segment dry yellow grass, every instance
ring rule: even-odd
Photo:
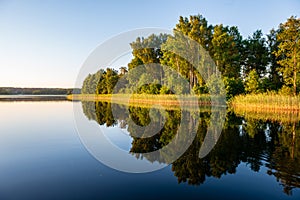
[[[115,103],[126,105],[144,107],[153,107],[162,106],[168,109],[183,109],[188,110],[199,109],[199,106],[201,106],[201,110],[205,109],[206,110],[210,110],[211,102],[211,96],[209,95],[194,96],[190,95],[179,95],[181,96],[173,95],[161,95],[139,94],[113,94],[115,95],[107,94],[103,95],[85,94],[79,94],[77,95],[69,95],[67,98],[74,101],[101,101]],[[215,105],[219,101],[214,101]],[[219,97],[212,97],[217,99]]]
[[[173,95],[161,95],[139,94],[113,94],[115,95],[108,94],[102,95],[84,94],[80,94],[78,95],[70,95],[67,97],[69,100],[88,101],[108,101],[116,103],[127,103],[148,104],[153,104],[174,105],[180,105],[180,103],[187,104],[185,105],[201,104],[206,105],[210,105],[211,101],[210,96],[208,95],[195,96],[187,95],[179,95],[181,96]]]
[[[277,112],[275,113],[281,112],[285,113],[286,112],[299,112],[300,110],[300,96],[285,96],[274,94],[259,94],[251,95],[247,94],[249,95],[240,95],[233,98],[230,103],[230,106],[236,109],[247,111],[258,112]]]
[[[274,94],[259,94],[251,95],[247,95],[242,95],[234,97],[229,103],[231,108],[237,115],[246,117],[247,118],[252,118],[257,119],[274,121],[283,122],[300,122],[300,96],[285,96]]]

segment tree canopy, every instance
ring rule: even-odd
[[[284,85],[293,87],[293,94],[296,95],[297,93],[297,85],[300,85],[297,81],[297,77],[299,76],[300,68],[300,56],[299,52],[300,46],[300,19],[293,16],[287,20],[288,21],[280,25],[279,30],[277,35],[277,39],[279,43],[278,48],[275,52],[276,57],[280,59],[276,62],[281,66],[278,69],[282,75],[284,80]]]
[[[286,22],[279,25],[278,29],[272,29],[269,34],[265,35],[259,30],[254,31],[252,35],[244,39],[236,26],[226,26],[222,24],[212,25],[201,15],[195,15],[188,18],[180,16],[172,35],[162,34],[157,35],[153,34],[146,38],[139,37],[130,44],[132,51],[133,58],[128,64],[127,68],[129,72],[139,66],[141,69],[134,71],[126,81],[122,80],[126,86],[127,92],[131,92],[153,94],[168,94],[172,93],[169,86],[177,82],[156,64],[167,66],[174,70],[189,82],[190,90],[194,90],[195,94],[209,93],[208,86],[210,85],[197,68],[202,65],[206,67],[208,72],[212,74],[215,70],[202,59],[201,54],[205,51],[210,56],[221,75],[226,89],[227,99],[242,93],[256,93],[270,91],[278,92],[296,95],[300,88],[299,71],[300,73],[300,56],[299,52],[300,34],[300,19],[293,16],[289,18]],[[82,93],[91,94],[107,94],[112,93],[114,86],[127,71],[124,66],[120,73],[111,68],[107,67],[106,71],[102,69],[94,74],[89,74],[84,81],[82,88]],[[187,37],[201,45],[203,49],[202,51],[198,50],[193,53],[186,52],[187,58],[181,56],[167,50],[175,46],[183,51],[187,50],[187,48],[194,48],[192,44],[187,44],[183,37]],[[142,85],[138,90],[132,91],[133,86],[134,87],[142,80],[144,81],[150,78],[144,75],[150,73],[154,76],[148,82],[152,82]],[[189,60],[198,62],[196,65]]]

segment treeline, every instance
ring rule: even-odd
[[[122,80],[126,86],[123,92],[149,93],[152,94],[164,94],[173,93],[167,85],[176,85],[176,80],[171,77],[152,63],[156,63],[170,67],[177,72],[189,82],[189,87],[197,94],[202,94],[210,92],[213,90],[218,90],[217,86],[218,78],[210,75],[217,71],[221,72],[221,77],[225,86],[225,91],[217,91],[220,93],[226,93],[228,99],[238,94],[273,92],[288,95],[297,95],[300,88],[299,74],[300,70],[300,56],[299,52],[300,40],[300,19],[293,16],[283,23],[279,25],[277,29],[272,29],[268,34],[264,35],[261,30],[256,30],[250,37],[242,38],[237,26],[211,25],[202,15],[196,15],[188,18],[180,17],[179,21],[174,29],[173,35],[159,34],[161,35],[152,35],[147,38],[138,38],[131,43],[133,58],[128,65],[129,72],[141,65],[144,69],[139,71],[126,80]],[[125,69],[123,68],[120,73],[113,69],[107,68],[107,70],[101,70],[94,74],[90,74],[85,80],[82,87],[82,93],[87,93],[106,94],[111,93],[115,85],[123,75]],[[186,49],[193,45],[188,46],[180,34],[181,34],[200,44],[213,61],[217,69],[215,70],[212,65],[207,65],[203,60],[203,51],[194,51],[197,53],[192,53],[188,59],[169,50],[167,50],[174,47]],[[146,73],[150,73],[153,75],[151,84],[144,84],[137,90],[132,90],[140,81],[148,78]],[[199,69],[205,65],[207,73],[199,73]],[[189,60],[196,61],[192,64]],[[208,79],[205,75],[212,78]]]
[[[24,88],[6,87],[1,87],[0,90],[0,95],[67,95],[72,94],[75,90],[75,93],[80,93],[80,89],[74,89],[76,90],[69,88],[70,89],[58,88]]]

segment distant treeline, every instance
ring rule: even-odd
[[[0,95],[67,95],[75,93],[80,93],[80,89],[66,88],[24,88],[6,87],[1,87],[0,90]]]

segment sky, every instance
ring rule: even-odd
[[[273,28],[277,28],[279,24],[284,22],[292,15],[300,16],[300,0],[179,0],[150,0],[146,1],[138,0],[81,1],[61,0],[21,0],[17,1],[11,0],[0,0],[0,87],[59,87],[70,88],[74,87],[77,76],[85,60],[95,48],[114,36],[124,32],[139,28],[154,27],[172,30],[180,17],[201,14],[207,19],[210,24],[221,24],[232,26],[237,26],[243,37],[247,37],[260,28],[265,35]]]

